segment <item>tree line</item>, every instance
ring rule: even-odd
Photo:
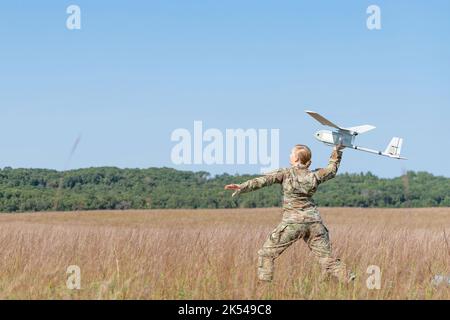
[[[42,169],[14,169],[7,167],[0,170],[0,212],[59,211],[114,209],[148,209],[171,208],[247,208],[280,206],[282,194],[280,186],[272,186],[231,199],[231,192],[223,190],[224,185],[231,183],[239,183],[255,177],[251,175],[233,175],[225,174],[213,176],[206,172],[179,171],[171,168],[124,169],[110,167],[103,167],[61,171]],[[424,172],[407,172],[404,176],[388,179],[380,178],[370,173],[340,174],[334,179],[320,186],[314,198],[319,206],[379,207],[450,207],[450,178],[434,175]]]

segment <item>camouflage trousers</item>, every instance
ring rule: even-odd
[[[332,252],[328,230],[322,222],[302,223],[291,223],[281,222],[269,236],[264,244],[262,249],[258,251],[258,276],[261,281],[272,281],[274,269],[274,260],[282,254],[288,247],[299,239],[303,239],[306,243],[318,261],[324,274],[332,275],[342,282],[347,282],[347,273],[345,264],[332,256]]]

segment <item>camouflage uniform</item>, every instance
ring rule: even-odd
[[[271,281],[273,277],[274,260],[292,244],[301,238],[305,241],[314,255],[318,260],[324,273],[333,275],[339,280],[343,282],[347,281],[347,271],[344,263],[332,256],[332,252],[328,230],[324,225],[316,205],[311,198],[320,184],[334,177],[339,167],[343,152],[334,150],[326,168],[310,171],[305,165],[299,165],[275,171],[264,176],[253,179],[241,184],[238,194],[253,191],[277,183],[282,185],[283,191],[283,220],[271,233],[264,244],[262,249],[258,251],[258,278],[263,281]]]

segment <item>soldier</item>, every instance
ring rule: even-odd
[[[335,177],[341,161],[343,146],[336,146],[333,150],[327,167],[313,171],[308,170],[311,164],[311,150],[305,145],[295,145],[290,155],[291,168],[280,169],[267,175],[250,180],[239,185],[233,184],[225,186],[225,190],[235,190],[233,196],[252,191],[277,183],[282,185],[283,191],[283,217],[281,222],[268,237],[261,250],[258,251],[258,279],[269,282],[273,279],[274,260],[282,254],[288,247],[299,239],[303,239],[319,262],[324,273],[335,277],[341,282],[351,282],[355,277],[353,273],[347,273],[345,264],[333,256],[328,231],[323,222],[316,205],[311,198],[320,184]]]

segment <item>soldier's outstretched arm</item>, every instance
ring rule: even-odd
[[[279,170],[273,173],[253,179],[247,181],[241,184],[234,184],[225,186],[225,190],[235,190],[233,196],[243,193],[250,192],[276,183],[280,184],[283,182],[284,170]]]
[[[331,179],[335,177],[338,171],[341,161],[343,152],[341,151],[345,148],[342,146],[335,146],[329,160],[328,166],[324,168],[318,169],[315,173],[319,183],[322,183]]]

